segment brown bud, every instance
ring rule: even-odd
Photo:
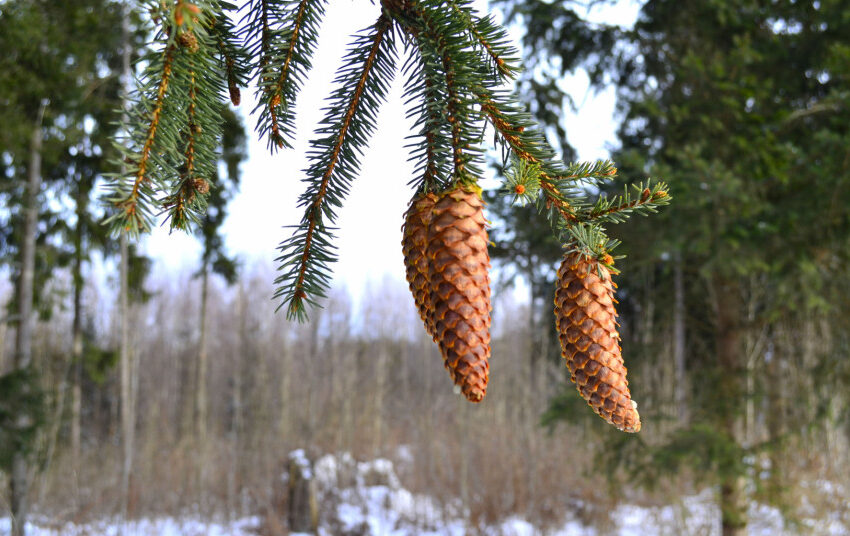
[[[241,94],[240,89],[234,82],[229,83],[229,91],[231,103],[235,106],[239,106],[241,99]]]
[[[191,53],[195,53],[200,49],[199,44],[196,36],[192,32],[186,31],[178,34],[177,40],[179,45],[183,48],[187,49]]]
[[[206,195],[210,190],[210,186],[209,182],[202,178],[196,178],[192,180],[192,185],[195,191],[202,195]]]

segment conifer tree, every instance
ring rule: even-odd
[[[602,463],[610,468],[628,466],[628,473],[645,483],[653,483],[659,475],[683,468],[716,485],[723,535],[737,535],[746,532],[750,489],[780,489],[776,479],[784,470],[779,448],[793,437],[791,429],[803,430],[830,417],[811,406],[846,405],[846,388],[841,389],[841,357],[819,356],[817,380],[806,370],[791,397],[796,410],[791,413],[777,395],[778,370],[794,368],[800,345],[779,334],[825,315],[829,336],[841,339],[844,330],[837,318],[844,306],[836,290],[846,284],[848,241],[848,96],[850,34],[848,6],[840,2],[689,2],[654,0],[643,5],[633,30],[583,20],[580,3],[536,0],[502,0],[513,16],[522,17],[527,29],[523,41],[539,63],[555,55],[562,61],[546,79],[524,82],[531,101],[559,102],[568,98],[551,82],[582,65],[595,85],[617,82],[623,121],[618,135],[623,146],[615,155],[627,175],[662,172],[682,200],[659,218],[642,221],[621,231],[629,257],[622,308],[627,312],[625,331],[637,330],[637,319],[666,321],[661,333],[673,322],[688,341],[681,365],[688,373],[687,392],[667,401],[658,397],[654,420],[670,419],[664,408],[686,401],[692,414],[655,445],[634,439],[608,449]],[[646,355],[646,367],[656,375],[669,355],[657,359],[659,344],[634,349]],[[558,397],[546,418],[570,416],[567,397]],[[638,310],[641,293],[658,302],[660,311]],[[637,281],[638,267],[658,278],[653,284]],[[758,472],[753,464],[770,455],[770,471]],[[781,505],[781,497],[764,494],[759,497]],[[762,418],[766,422],[765,441],[758,440]],[[764,473],[773,482],[763,487]]]
[[[281,243],[275,296],[289,318],[306,319],[306,306],[315,305],[326,295],[335,256],[333,243],[337,213],[359,171],[359,159],[376,127],[377,112],[397,71],[405,77],[405,98],[417,123],[409,145],[415,166],[413,207],[433,195],[434,206],[416,218],[417,232],[404,232],[406,258],[425,261],[406,267],[427,328],[434,336],[453,379],[470,401],[481,401],[486,390],[489,352],[490,298],[488,241],[479,181],[482,174],[485,133],[492,133],[510,169],[503,192],[516,202],[536,206],[568,253],[582,255],[599,277],[616,272],[612,252],[617,243],[606,236],[605,226],[636,213],[645,214],[670,201],[665,184],[656,182],[637,185],[620,195],[596,197],[591,193],[618,173],[612,162],[561,163],[530,115],[506,85],[515,80],[522,65],[503,28],[490,16],[481,16],[467,0],[382,0],[375,23],[355,34],[342,62],[322,120],[311,143],[299,206],[305,213],[290,238]],[[237,6],[218,0],[151,2],[155,40],[137,96],[129,138],[121,141],[129,170],[114,180],[109,198],[116,210],[111,220],[116,231],[136,234],[149,229],[158,213],[165,213],[172,228],[187,229],[200,221],[214,177],[215,152],[221,131],[220,108],[240,99],[241,86],[255,85],[257,130],[272,152],[293,146],[295,99],[309,71],[323,15],[333,5],[323,0],[252,0],[243,6],[242,24],[238,32],[229,18]],[[609,353],[597,353],[597,332],[592,330],[573,342],[591,352],[603,379],[608,377]],[[580,307],[592,307],[581,293],[572,295]]]

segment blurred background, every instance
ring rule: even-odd
[[[616,266],[623,354],[644,427],[636,436],[620,433],[594,415],[569,380],[553,325],[554,281],[562,251],[542,216],[501,196],[498,154],[486,179],[494,288],[491,378],[486,400],[473,407],[455,393],[436,347],[424,331],[404,281],[400,231],[413,169],[403,148],[412,122],[405,120],[399,75],[341,219],[333,292],[306,324],[288,323],[272,301],[275,248],[301,216],[295,205],[309,140],[350,33],[372,23],[381,8],[363,0],[330,2],[315,67],[297,104],[300,137],[293,150],[270,156],[253,131],[253,88],[243,89],[243,104],[227,112],[218,181],[207,218],[194,236],[157,232],[128,244],[106,233],[102,185],[111,172],[127,82],[140,67],[127,67],[146,47],[146,6],[108,0],[0,0],[0,288],[0,535],[11,531],[13,460],[23,452],[31,457],[27,534],[288,534],[295,531],[354,535],[850,534],[850,129],[850,5],[841,0],[584,1],[498,0],[473,4],[508,25],[526,64],[517,89],[565,161],[612,158],[621,173],[610,194],[651,177],[666,180],[674,200],[658,214],[613,226],[610,234],[622,241]],[[20,258],[27,214],[36,219],[32,362],[22,363],[18,346]],[[36,418],[23,426],[15,417],[25,413]],[[27,197],[37,176],[36,205]]]

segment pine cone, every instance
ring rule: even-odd
[[[555,313],[562,353],[571,374],[571,379],[596,413],[622,431],[637,432],[641,429],[640,417],[630,394],[617,329],[613,282],[607,268],[596,260],[575,252],[567,255],[560,266],[555,298]]]
[[[430,287],[428,277],[428,261],[426,254],[428,239],[428,226],[431,220],[432,212],[437,199],[436,195],[431,193],[413,198],[405,216],[405,221],[402,228],[403,232],[402,246],[406,271],[406,278],[417,308],[429,335],[436,341],[433,318],[433,310],[430,299]]]
[[[455,384],[460,386],[467,399],[478,403],[485,397],[489,372],[490,340],[490,302],[488,238],[483,210],[483,201],[477,192],[458,187],[443,194],[434,207],[428,233],[427,257],[429,262],[430,298],[432,306],[435,334],[447,367]]]

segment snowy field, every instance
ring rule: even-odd
[[[307,474],[315,479],[320,509],[320,536],[464,536],[468,529],[461,503],[442,504],[432,497],[412,493],[401,485],[391,461],[383,459],[357,463],[349,454],[322,456],[311,468],[302,451],[294,451],[290,457],[303,463]],[[681,504],[659,507],[642,507],[625,504],[611,512],[611,525],[603,533],[624,536],[683,535],[713,536],[720,534],[719,515],[712,491],[708,489],[698,495],[684,498]],[[231,523],[208,523],[197,519],[167,517],[136,520],[123,526],[119,521],[104,520],[80,525],[57,523],[34,517],[26,532],[30,536],[147,536],[255,536],[262,532],[262,519],[255,517],[241,519]],[[777,509],[755,504],[750,509],[749,535],[754,536],[787,536],[803,533],[827,536],[850,536],[850,529],[845,525],[839,511],[827,519],[804,519],[799,527],[787,527]],[[468,532],[497,536],[598,536],[600,532],[576,519],[565,519],[559,528],[543,531],[521,517],[510,517],[497,525],[480,527]],[[8,518],[0,518],[0,535],[5,536],[10,531]],[[837,493],[842,494],[846,491],[838,488]]]

